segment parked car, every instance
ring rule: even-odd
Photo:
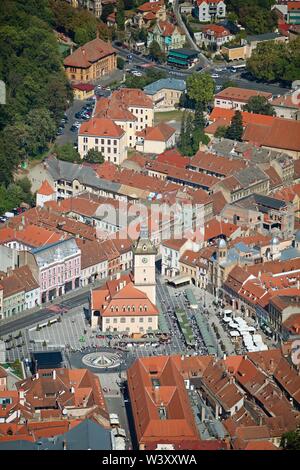
[[[134,70],[130,72],[132,73],[131,74],[137,77],[141,77],[143,75],[142,72]]]
[[[215,73],[212,73],[211,76],[213,78],[219,78],[219,74]]]

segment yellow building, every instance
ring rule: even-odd
[[[223,55],[227,56],[229,61],[236,60],[244,60],[246,57],[246,46],[222,46],[221,51],[221,52]]]
[[[81,100],[85,100],[93,96],[94,94],[94,85],[89,84],[85,83],[80,83],[76,84],[73,84],[72,87],[75,100],[76,99]]]
[[[70,81],[75,82],[86,83],[94,81],[116,70],[117,66],[116,50],[111,45],[98,38],[96,38],[75,50],[72,54],[65,58],[64,65],[66,73]]]

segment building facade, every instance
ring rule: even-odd
[[[112,48],[111,44],[107,43],[100,39],[96,38],[75,50],[72,54],[65,58],[64,63],[65,71],[69,80],[72,82],[87,83],[92,82],[100,78],[113,72],[117,67],[116,51]]]

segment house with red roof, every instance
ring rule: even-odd
[[[137,132],[154,125],[154,105],[150,97],[143,91],[139,89],[129,88],[123,88],[114,91],[109,98],[102,97],[97,101],[94,113],[94,118],[105,118],[113,120],[113,122],[124,130],[126,135],[126,143],[127,147],[134,148],[136,143],[137,136]]]
[[[112,119],[99,117],[93,117],[93,118],[81,124],[78,134],[78,151],[82,159],[87,154],[89,150],[94,149],[102,154],[105,160],[120,165],[127,157],[126,136],[126,132],[118,125]]]
[[[179,26],[169,22],[168,20],[164,21],[160,20],[153,27],[149,29],[148,34],[147,41],[148,47],[155,40],[160,46],[161,50],[166,52],[170,49],[176,49],[184,47],[186,41],[186,37],[183,31]]]
[[[148,127],[141,131],[137,132],[136,150],[145,153],[156,154],[160,154],[166,150],[175,147],[175,140],[176,130],[167,124],[163,122],[153,127]]]
[[[203,27],[199,36],[197,34],[197,43],[202,46],[213,48],[214,46],[218,50],[226,43],[230,41],[235,37],[231,34],[229,30],[224,27],[220,25],[212,24],[208,24]]]
[[[99,38],[92,40],[76,49],[73,53],[64,59],[64,63],[65,71],[69,80],[76,83],[88,83],[101,78],[102,77],[113,72],[117,68],[116,51],[111,45],[112,44],[106,42]]]
[[[238,110],[242,111],[243,106],[247,104],[250,98],[257,96],[263,97],[268,100],[272,100],[272,93],[265,92],[257,90],[248,89],[244,89],[236,87],[229,87],[217,93],[214,98],[214,106],[221,108]]]
[[[163,0],[158,0],[156,1],[152,1],[146,2],[141,5],[137,9],[137,14],[133,18],[133,23],[135,24],[140,28],[144,27],[148,29],[154,21],[166,21],[167,17],[166,12],[166,8],[165,4]]]
[[[46,202],[51,201],[55,201],[56,199],[56,191],[55,191],[47,180],[44,180],[41,185],[36,194],[36,206],[39,207],[43,207]]]

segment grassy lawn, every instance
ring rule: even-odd
[[[161,122],[164,122],[174,120],[178,122],[181,122],[183,111],[179,110],[173,110],[175,111],[157,112],[154,114],[154,118],[155,124],[157,124]]]
[[[16,360],[15,362],[11,363],[9,363],[1,364],[2,367],[6,369],[10,368],[13,373],[17,376],[22,379],[24,378],[23,376],[22,369],[20,361]]]

